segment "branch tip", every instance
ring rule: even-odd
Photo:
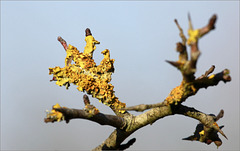
[[[133,138],[130,140],[125,144],[119,146],[118,150],[124,150],[128,148],[135,143],[136,139],[137,138]]]
[[[223,131],[219,128],[218,132],[228,140],[227,136],[225,135]]]
[[[86,33],[86,37],[90,35],[92,35],[91,30],[88,28],[86,28],[85,33]]]
[[[224,116],[224,110],[222,108],[219,113],[216,117],[216,121],[217,121]]]
[[[191,29],[193,29],[191,18],[190,13],[188,13],[188,17],[189,25],[189,29],[193,30]]]
[[[57,40],[61,43],[65,50],[69,49],[68,48],[66,41],[60,36],[59,37],[58,35]]]
[[[85,105],[89,105],[90,103],[89,97],[85,94],[83,97],[84,103]]]
[[[177,19],[174,19],[174,21],[177,25],[178,27],[178,23]]]
[[[211,29],[215,29],[215,23],[217,19],[217,15],[215,14],[214,14],[209,21],[208,27]]]
[[[165,61],[175,67],[179,68],[181,64],[178,62],[166,60]]]

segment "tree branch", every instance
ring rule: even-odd
[[[210,145],[213,141],[217,147],[217,149],[220,145],[221,147],[222,141],[219,137],[217,133],[219,133],[218,132],[216,129],[205,126],[203,123],[199,123],[196,127],[196,129],[194,133],[195,134],[188,137],[182,139],[184,140],[197,141],[205,143],[209,145],[209,143]],[[221,131],[218,131],[223,133],[220,134],[224,133],[221,130],[224,126],[218,126],[216,122],[217,121],[221,118],[223,117],[224,112],[222,109],[217,116],[217,117],[213,114],[209,114],[209,116],[212,116],[214,121],[216,121],[212,124],[214,125]],[[227,139],[227,137],[223,135],[226,139]]]
[[[192,69],[196,69],[196,63],[200,54],[200,52],[198,48],[198,39],[203,36],[209,32],[214,29],[217,17],[215,16],[217,15],[214,15],[211,17],[209,22],[208,25],[202,28],[195,30],[193,30],[191,19],[189,14],[189,32],[188,30],[189,35],[188,44],[190,45],[191,49],[191,57],[190,64]]]
[[[213,116],[214,115],[209,115],[201,112],[193,108],[188,107],[186,106],[180,105],[176,107],[174,107],[174,109],[173,113],[178,114],[184,115],[198,120],[207,128],[209,132],[213,130],[214,130],[221,133],[226,139],[227,139],[226,135],[223,132],[219,127],[216,122],[216,118],[217,119],[215,115]]]
[[[230,82],[231,80],[231,76],[228,74],[231,72],[227,69],[223,70],[222,72],[215,74],[212,75],[208,77],[209,76],[202,76],[198,78],[193,82],[195,87],[198,89],[202,88],[206,88],[210,86],[214,86],[218,84],[221,81],[225,82],[223,83]]]
[[[174,20],[180,32],[180,35],[182,42],[177,43],[177,52],[179,52],[179,57],[178,61],[166,61],[180,70],[183,76],[181,84],[172,90],[163,102],[154,104],[144,104],[128,107],[127,108],[125,103],[120,102],[114,93],[114,86],[110,83],[112,74],[114,70],[114,59],[110,59],[110,53],[107,49],[102,52],[104,58],[98,67],[92,58],[96,45],[100,43],[94,39],[91,32],[88,28],[85,30],[86,38],[85,36],[86,46],[82,54],[75,47],[70,45],[68,47],[65,40],[58,36],[58,40],[67,52],[67,56],[65,59],[65,68],[56,67],[54,68],[49,68],[49,74],[53,74],[53,79],[50,81],[56,81],[56,85],[69,87],[71,82],[76,85],[78,90],[90,94],[104,104],[108,106],[114,111],[117,116],[100,113],[98,109],[93,105],[91,105],[88,96],[84,94],[83,101],[85,105],[84,110],[78,109],[73,109],[62,107],[58,104],[54,105],[51,111],[47,111],[47,118],[45,118],[45,123],[65,120],[67,123],[72,119],[86,119],[97,123],[101,125],[108,125],[116,128],[106,140],[93,150],[123,150],[128,148],[136,141],[135,137],[125,144],[121,144],[125,139],[137,130],[162,118],[170,115],[179,114],[193,118],[200,121],[196,128],[195,134],[183,140],[197,140],[209,144],[213,142],[219,147],[222,143],[222,142],[217,133],[219,132],[227,139],[226,135],[222,131],[223,126],[218,126],[216,122],[223,117],[224,112],[222,109],[217,116],[210,114],[205,114],[193,108],[181,105],[188,97],[196,94],[199,89],[217,85],[220,81],[227,82],[231,81],[228,68],[219,73],[210,75],[214,70],[216,66],[213,66],[197,79],[195,78],[196,66],[200,53],[198,46],[198,40],[203,36],[215,28],[215,23],[217,18],[214,14],[210,19],[207,25],[194,31],[191,19],[189,14],[189,21],[188,40],[185,36],[181,27],[176,19]],[[134,116],[126,111],[135,111],[142,112],[148,109],[149,110],[137,116]],[[188,57],[186,43],[191,47],[190,58],[189,60]],[[76,64],[70,64],[73,60]]]
[[[125,125],[125,122],[123,118],[114,115],[110,115],[99,113],[95,115],[86,112],[86,111],[79,109],[61,108],[57,108],[53,109],[63,114],[64,118],[65,119],[67,123],[72,119],[86,119],[97,123],[101,125],[108,125],[116,128],[123,129]],[[50,118],[45,118],[45,122],[55,122],[48,119]]]
[[[134,106],[132,106],[124,108],[123,109],[127,111],[133,111],[142,112],[148,109],[159,107],[165,106],[167,104],[164,102],[160,102],[162,103],[150,104],[142,104]]]
[[[185,47],[186,45],[187,39],[186,38],[181,27],[178,22],[176,18],[174,21],[176,24],[180,32],[179,35],[180,36],[182,40],[182,43]]]
[[[182,42],[177,43],[177,49],[176,47],[177,52],[181,53],[179,55],[179,62],[183,63],[188,60],[188,57],[186,45],[187,40],[184,34],[182,29],[177,20],[176,18],[175,20],[174,20],[180,32],[179,34],[180,38],[181,36]]]
[[[180,70],[183,76],[183,80],[187,82],[191,82],[196,79],[194,75],[196,71],[196,65],[199,57],[201,53],[198,47],[198,42],[199,38],[200,38],[215,28],[216,19],[217,19],[216,15],[213,15],[210,19],[209,23],[205,26],[199,29],[194,30],[193,27],[191,19],[190,14],[188,15],[189,23],[189,28],[188,32],[189,38],[187,39],[187,43],[190,47],[191,51],[190,52],[190,59],[188,62],[188,56],[185,43],[186,43],[186,39],[183,33],[183,31],[175,18],[175,22],[180,31],[180,36],[182,40],[182,42],[177,43],[177,50],[180,54],[179,55],[179,60],[177,61],[166,61],[169,63]]]
[[[215,25],[217,18],[216,14],[214,14],[210,19],[208,23],[205,27],[201,28],[199,32],[200,36],[201,37],[208,33],[210,31],[214,29],[215,29]]]

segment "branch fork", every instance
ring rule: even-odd
[[[53,74],[53,79],[49,81],[56,81],[56,85],[69,87],[71,83],[77,85],[79,91],[85,92],[111,108],[116,115],[109,115],[101,113],[95,106],[91,104],[87,95],[82,96],[85,107],[82,109],[73,109],[62,107],[58,104],[54,105],[51,111],[47,111],[47,117],[43,120],[47,123],[49,122],[64,121],[68,122],[73,119],[84,119],[92,121],[102,125],[106,125],[114,127],[115,129],[105,141],[93,150],[124,150],[130,147],[136,140],[134,137],[125,144],[121,144],[126,138],[139,129],[149,124],[152,124],[158,120],[167,116],[178,114],[198,120],[200,122],[196,127],[194,134],[186,138],[183,138],[183,140],[199,141],[210,145],[213,141],[218,148],[222,143],[222,142],[217,133],[219,132],[223,137],[227,138],[222,130],[223,126],[218,126],[217,121],[223,117],[224,110],[221,110],[217,116],[204,113],[193,108],[182,105],[182,102],[186,101],[188,97],[194,95],[202,88],[207,88],[210,86],[216,86],[221,80],[225,83],[231,81],[230,72],[227,68],[218,73],[213,74],[215,67],[213,64],[204,74],[197,78],[195,77],[197,62],[201,53],[198,47],[198,41],[205,35],[214,29],[217,17],[215,14],[210,19],[207,25],[194,31],[190,15],[188,15],[189,23],[188,38],[184,35],[183,30],[176,19],[174,21],[180,31],[179,35],[182,41],[176,44],[176,49],[179,54],[178,61],[167,61],[181,72],[183,79],[180,85],[173,89],[166,98],[161,102],[153,104],[143,104],[127,107],[125,103],[119,101],[115,95],[113,90],[114,86],[109,83],[111,80],[111,75],[114,71],[114,59],[110,59],[110,52],[107,48],[102,52],[104,58],[98,67],[93,59],[93,53],[96,48],[96,45],[101,43],[95,40],[89,28],[85,30],[86,38],[85,36],[86,46],[83,53],[80,53],[74,46],[68,45],[62,37],[58,37],[58,40],[62,45],[67,54],[64,68],[57,67],[53,68],[49,68],[49,74]],[[142,114],[135,116],[127,111],[132,111],[143,112]],[[188,45],[190,48],[190,54],[187,53]],[[76,64],[71,64],[73,60]]]

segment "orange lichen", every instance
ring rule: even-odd
[[[176,106],[178,103],[179,102],[181,102],[183,94],[183,89],[182,84],[179,86],[178,86],[172,90],[168,96],[165,100],[166,100],[168,104],[173,104],[173,102]]]
[[[204,131],[203,129],[200,133],[199,131],[199,135],[202,136],[206,133]]]
[[[219,128],[218,124],[215,122],[212,124]]]
[[[114,72],[114,68],[113,64],[115,59],[110,59],[110,53],[108,49],[101,51],[105,58],[101,61],[100,65],[96,66],[96,64],[92,58],[93,52],[96,49],[95,44],[99,44],[98,40],[97,42],[91,35],[86,37],[86,41],[87,43],[85,48],[84,53],[79,52],[75,46],[69,45],[67,51],[66,49],[67,54],[65,60],[65,67],[62,68],[58,67],[53,68],[49,68],[49,74],[53,74],[54,79],[56,80],[56,84],[60,86],[64,86],[69,87],[71,83],[78,86],[77,89],[83,92],[85,91],[104,104],[114,109],[125,108],[125,103],[120,102],[115,95],[113,90],[114,86],[110,83],[112,73]],[[73,60],[75,64],[71,64]],[[123,110],[118,112],[124,112]]]
[[[177,105],[178,103],[182,103],[187,97],[188,96],[195,94],[197,91],[197,90],[192,83],[190,83],[182,82],[181,85],[178,86],[173,89],[165,100],[166,102],[167,100],[167,104],[172,104]]]

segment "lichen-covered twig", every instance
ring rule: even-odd
[[[53,74],[53,78],[57,85],[62,86],[66,86],[67,90],[71,83],[78,86],[77,88],[79,91],[86,92],[99,100],[99,101],[108,106],[117,114],[122,116],[125,111],[120,109],[126,107],[125,103],[119,101],[119,100],[115,95],[114,90],[114,86],[110,82],[112,73],[114,72],[114,68],[113,64],[115,59],[110,59],[110,53],[108,49],[102,51],[104,58],[98,67],[92,58],[94,50],[97,49],[95,45],[101,43],[94,39],[89,28],[87,28],[85,32],[86,33],[85,42],[86,40],[86,45],[84,49],[83,53],[78,51],[76,47],[72,46],[73,45],[66,46],[66,42],[63,38],[59,37],[57,38],[63,46],[66,51],[67,55],[65,59],[65,67],[61,68],[59,67],[49,68],[49,74]],[[74,64],[70,63],[74,60]]]

